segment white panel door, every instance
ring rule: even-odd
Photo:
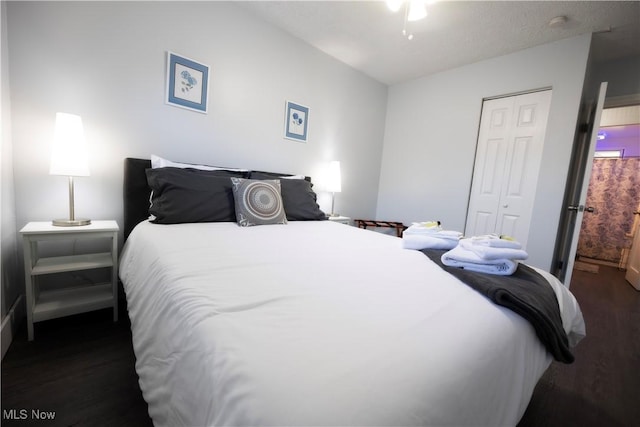
[[[526,246],[541,160],[551,96],[551,90],[485,101],[483,106],[468,214],[465,234],[469,236],[490,233],[506,234],[512,236]]]
[[[496,225],[504,172],[513,106],[513,100],[509,98],[502,98],[483,102],[483,106],[472,185],[472,190],[468,212],[465,234],[468,236],[493,233]]]

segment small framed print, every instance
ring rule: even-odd
[[[286,102],[285,121],[285,138],[302,142],[306,142],[308,134],[309,108],[293,102],[288,101]]]
[[[209,68],[208,66],[171,52],[167,52],[167,77],[166,100],[167,104],[207,114]]]

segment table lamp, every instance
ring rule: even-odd
[[[76,115],[58,112],[56,115],[56,122],[50,168],[50,175],[61,175],[69,177],[69,218],[65,219],[54,219],[51,223],[55,226],[78,226],[87,225],[92,222],[88,219],[79,219],[75,218],[74,209],[74,176],[89,176],[88,158],[81,117]]]
[[[335,193],[337,192],[341,192],[341,178],[340,161],[331,161],[328,166],[327,180],[326,185],[326,190],[332,193],[332,197],[331,212],[330,216],[334,217],[339,215],[334,211]]]

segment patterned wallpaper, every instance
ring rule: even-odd
[[[619,159],[594,159],[592,174],[588,189],[586,207],[592,206],[596,209],[594,213],[585,212],[583,219],[578,246],[578,255],[619,263],[622,249],[631,247],[631,238],[624,235],[632,230],[634,216],[632,212],[636,210],[640,201],[640,157]]]

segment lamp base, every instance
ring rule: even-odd
[[[51,221],[54,226],[70,227],[90,225],[92,220],[88,219],[55,219]]]

